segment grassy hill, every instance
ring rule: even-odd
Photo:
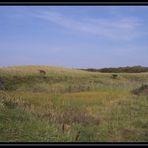
[[[0,142],[77,142],[98,142],[129,141],[148,142],[148,95],[147,87],[141,87],[148,85],[148,73],[116,73],[117,77],[113,77],[114,73],[89,72],[87,71],[58,67],[38,66],[19,66],[15,67],[10,67],[0,68]],[[142,93],[134,94],[134,90],[146,89]]]

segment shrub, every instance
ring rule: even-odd
[[[116,74],[112,74],[112,78],[115,79],[117,79],[118,75]]]

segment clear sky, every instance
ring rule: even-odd
[[[38,65],[57,66],[77,68],[96,68],[109,67],[132,66],[137,65],[148,66],[148,6],[0,6],[0,66],[32,65]]]

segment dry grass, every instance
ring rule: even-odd
[[[93,142],[116,141],[147,141],[148,119],[148,99],[147,95],[142,95],[138,96],[131,93],[132,90],[140,86],[143,82],[148,83],[148,73],[134,74],[119,73],[118,79],[111,79],[112,74],[93,73],[84,71],[69,69],[51,67],[35,66],[30,66],[28,67],[20,67],[0,68],[0,77],[1,83],[3,80],[5,84],[0,85],[9,86],[7,90],[0,91],[0,119],[1,117],[0,126],[0,137],[1,141],[55,141],[59,142],[66,141]],[[40,76],[38,69],[46,70],[46,76]],[[9,89],[11,85],[15,86],[15,90]],[[8,132],[5,132],[6,128]]]

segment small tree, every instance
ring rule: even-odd
[[[116,74],[112,74],[112,78],[115,79],[117,79],[118,75]]]

